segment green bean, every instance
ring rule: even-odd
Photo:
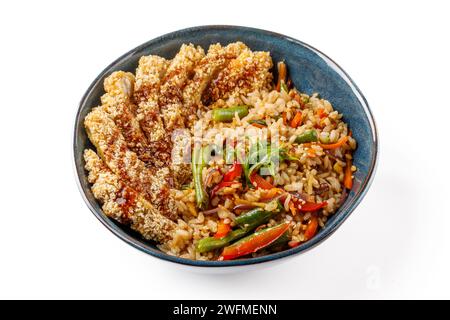
[[[249,230],[237,229],[232,231],[226,236],[218,239],[214,237],[210,237],[202,239],[197,243],[197,251],[201,253],[206,252],[225,247],[232,242],[241,238],[251,231]]]
[[[242,228],[249,230],[255,229],[257,227],[269,221],[270,217],[272,216],[272,212],[265,211],[261,208],[255,208],[241,215],[235,219],[235,223]]]
[[[236,112],[241,119],[247,115],[248,115],[248,107],[244,105],[242,106],[236,106],[227,108],[213,109],[212,113],[212,117],[214,121],[221,122],[228,122],[232,121],[235,115]]]
[[[302,134],[296,137],[295,142],[295,143],[302,144],[300,143],[317,142],[318,140],[318,136],[316,131],[314,130],[307,130]]]
[[[197,206],[202,209],[206,209],[208,202],[208,196],[202,184],[202,171],[205,165],[205,157],[204,153],[206,152],[206,148],[202,148],[197,146],[193,148],[192,163],[192,169],[194,185],[195,190],[196,202]]]
[[[291,232],[288,230],[279,238],[272,243],[268,248],[269,249],[271,249],[283,246],[285,245],[291,240],[292,236]]]

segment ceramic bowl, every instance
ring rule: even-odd
[[[123,55],[103,70],[88,88],[81,101],[75,120],[73,147],[76,175],[82,195],[89,208],[105,227],[121,239],[132,246],[155,257],[176,263],[204,267],[239,266],[265,262],[305,252],[327,239],[349,216],[363,199],[373,179],[377,160],[378,144],[377,131],[373,116],[366,100],[356,85],[343,69],[323,53],[307,44],[284,35],[258,29],[235,26],[200,26],[173,32],[147,42]],[[296,88],[309,94],[317,92],[324,98],[330,101],[336,110],[343,114],[345,120],[349,125],[359,146],[354,154],[354,163],[358,169],[354,175],[354,184],[345,202],[313,239],[295,248],[265,256],[229,261],[197,261],[170,256],[158,250],[154,243],[144,240],[137,233],[105,216],[100,205],[93,196],[87,178],[87,173],[84,168],[83,152],[84,148],[93,148],[87,137],[83,124],[83,119],[92,108],[100,104],[100,96],[104,93],[103,80],[114,71],[121,70],[135,72],[140,56],[152,54],[159,55],[170,59],[176,54],[183,43],[191,43],[207,48],[210,44],[219,42],[223,45],[240,40],[254,50],[270,51],[274,62],[285,60],[289,69],[290,76]]]

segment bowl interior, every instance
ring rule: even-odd
[[[358,88],[342,69],[326,56],[308,45],[285,36],[257,29],[228,26],[207,26],[186,29],[168,34],[145,43],[119,58],[104,70],[93,82],[82,99],[75,121],[74,144],[74,159],[80,187],[83,196],[90,209],[105,226],[129,244],[150,254],[170,261],[199,266],[230,266],[264,262],[304,251],[313,247],[325,239],[343,222],[359,203],[367,190],[374,172],[377,155],[377,136],[375,124],[368,105]],[[170,59],[176,54],[183,43],[193,43],[206,49],[210,44],[219,42],[223,45],[240,40],[254,50],[270,51],[274,63],[284,60],[288,66],[290,75],[295,86],[301,91],[310,94],[317,92],[324,98],[330,101],[335,109],[344,115],[344,119],[349,125],[359,146],[354,154],[354,164],[359,168],[354,177],[354,185],[345,203],[328,221],[325,227],[310,241],[296,248],[262,257],[223,262],[209,261],[205,262],[183,259],[167,255],[158,250],[153,243],[143,240],[138,234],[108,218],[103,214],[100,206],[91,192],[84,167],[83,152],[84,148],[93,148],[87,137],[83,125],[83,119],[92,108],[100,104],[100,98],[103,93],[103,79],[114,71],[119,70],[134,72],[142,55],[156,54]]]

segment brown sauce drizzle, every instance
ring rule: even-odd
[[[118,191],[116,195],[116,202],[119,206],[122,212],[121,220],[122,219],[124,223],[125,222],[129,222],[130,220],[130,213],[132,212],[137,200],[137,193],[129,187],[125,186],[125,187]]]

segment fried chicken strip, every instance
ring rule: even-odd
[[[95,198],[101,202],[103,211],[107,216],[125,224],[130,224],[132,228],[142,234],[145,239],[157,241],[163,243],[172,241],[176,233],[177,225],[172,221],[162,215],[142,196],[138,192],[124,184],[103,162],[93,150],[86,149],[84,152],[85,166],[89,173],[88,179],[92,186],[92,190]]]
[[[168,168],[163,168],[159,169],[146,167],[145,163],[140,160],[137,155],[129,149],[123,135],[114,122],[101,107],[96,107],[86,116],[84,124],[89,137],[91,141],[96,147],[98,153],[105,163],[110,169],[122,182],[142,195],[149,201],[164,215],[172,219],[176,219],[178,214],[174,199],[170,195],[170,182],[171,176]]]
[[[148,142],[146,137],[140,126],[139,122],[135,116],[136,110],[136,106],[132,100],[135,78],[133,74],[128,72],[118,71],[113,73],[105,79],[104,86],[106,93],[101,97],[102,107],[114,121],[116,125],[120,128],[129,148],[138,155],[139,159],[145,162],[150,160],[152,155],[148,147]]]
[[[208,105],[220,99],[226,99],[232,96],[236,96],[245,95],[256,90],[266,89],[269,90],[273,75],[269,70],[274,66],[269,52],[253,52],[249,50],[244,50],[238,57],[230,62],[219,74],[216,79],[213,80],[202,98],[203,102]]]
[[[168,166],[170,162],[170,149],[167,142],[167,134],[161,116],[158,102],[159,100],[159,92],[162,81],[170,62],[162,57],[151,55],[141,57],[136,72],[136,77],[134,97],[136,102],[138,103],[137,116],[142,129],[145,133],[148,139],[149,144],[149,148],[154,157],[152,163],[156,167]]]
[[[201,47],[194,47],[192,44],[188,45],[183,44],[178,52],[171,62],[164,77],[163,83],[160,89],[159,101],[159,105],[167,136],[166,144],[171,152],[171,160],[170,168],[174,178],[174,184],[177,188],[187,181],[190,177],[190,165],[182,161],[184,150],[187,142],[185,133],[179,134],[175,131],[185,128],[184,120],[187,116],[183,104],[183,89],[192,75],[195,67],[201,59],[205,56],[204,51]]]
[[[204,57],[204,50],[200,47],[195,48],[192,44],[188,45],[183,44],[171,63],[164,78],[164,83],[161,87],[159,100],[159,104],[166,130],[170,132],[175,129],[184,127],[184,122],[183,120],[186,115],[183,111],[183,89],[191,76],[197,63]]]
[[[195,69],[193,78],[189,80],[183,91],[183,100],[185,112],[187,118],[185,122],[187,127],[191,127],[197,119],[197,111],[202,105],[201,97],[204,91],[212,80],[217,77],[218,73],[230,63],[234,59],[236,59],[240,53],[249,48],[244,43],[240,42],[235,42],[223,47],[219,44],[214,44],[210,46],[206,55],[198,64]]]

